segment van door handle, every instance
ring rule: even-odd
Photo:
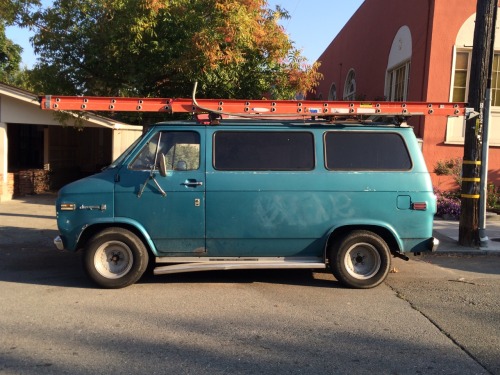
[[[195,179],[189,179],[180,184],[183,185],[187,187],[191,187],[202,186],[203,184],[203,182],[194,180]]]

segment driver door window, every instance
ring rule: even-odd
[[[161,132],[154,135],[143,148],[131,164],[130,168],[134,170],[149,170],[154,166],[159,170],[159,161],[161,156],[164,155],[166,163],[167,170],[176,170],[187,171],[199,169],[200,163],[200,143],[199,134],[195,132],[186,132],[174,131],[172,132]]]

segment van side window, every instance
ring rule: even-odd
[[[200,163],[200,137],[197,132],[179,131],[166,131],[155,134],[139,153],[135,160],[130,165],[130,169],[141,170],[150,169],[156,162],[156,168],[159,168],[159,157],[161,154],[165,155],[167,169],[172,170],[195,170],[199,169]]]
[[[290,131],[282,132],[242,131],[219,131],[214,134],[213,144],[214,154],[213,167],[218,170],[253,170],[257,171],[270,170],[313,170],[315,165],[314,146],[314,137],[312,133],[306,132],[294,132]]]
[[[378,171],[395,171],[410,170],[413,166],[405,143],[402,137],[396,133],[364,132],[346,132],[337,131],[325,133],[325,150],[326,168],[330,170],[355,170]]]

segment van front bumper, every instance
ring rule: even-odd
[[[53,240],[54,244],[58,250],[64,250],[64,246],[62,238],[59,236],[58,236]]]

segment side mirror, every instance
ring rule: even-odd
[[[161,154],[160,152],[159,157],[160,166],[159,170],[160,174],[162,177],[166,177],[167,176],[167,172],[165,156],[162,152]]]

